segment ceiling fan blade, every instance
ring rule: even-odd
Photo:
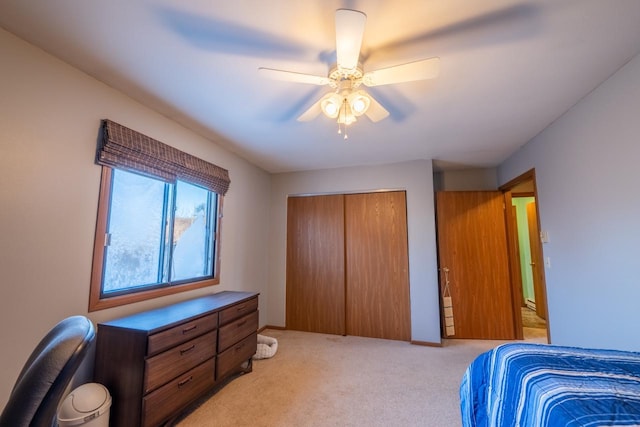
[[[377,122],[389,116],[389,112],[380,104],[368,93],[367,96],[370,100],[369,106],[365,113],[366,116],[373,122]]]
[[[435,57],[385,68],[365,73],[363,77],[363,84],[370,87],[398,83],[429,79],[437,77],[439,72],[440,58]]]
[[[314,119],[319,115],[322,113],[321,104],[322,99],[321,99],[316,102],[308,109],[297,118],[297,121],[301,122],[305,122],[310,121]]]
[[[363,12],[347,9],[338,9],[335,16],[336,32],[336,51],[338,67],[347,70],[354,70],[357,68],[359,59],[361,46],[366,22],[366,16]]]
[[[456,50],[473,48],[477,48],[502,42],[506,40],[522,40],[538,35],[542,25],[542,6],[534,2],[526,2],[498,9],[437,28],[402,39],[375,46],[373,50],[377,58],[385,54],[397,55],[398,51],[405,50],[425,49],[430,45],[446,46]]]
[[[325,85],[330,83],[330,79],[326,77],[294,72],[275,69],[260,67],[258,70],[261,75],[271,79],[284,81],[318,85]]]
[[[283,37],[245,25],[235,24],[228,20],[191,12],[187,12],[183,6],[176,2],[176,7],[161,6],[158,1],[153,8],[168,29],[174,32],[196,48],[228,54],[274,59],[274,57],[299,60],[303,58],[314,59],[316,50],[311,46],[292,41],[291,37]]]

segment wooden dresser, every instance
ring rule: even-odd
[[[175,417],[190,404],[222,381],[236,374],[250,372],[252,368],[251,359],[257,348],[258,306],[258,293],[225,291],[98,324],[94,381],[103,384],[109,389],[113,400],[110,417],[110,426],[115,427],[158,426]]]

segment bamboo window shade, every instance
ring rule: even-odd
[[[96,157],[96,163],[104,166],[115,167],[139,173],[173,183],[177,179],[201,186],[224,196],[228,190],[230,183],[228,170],[186,153],[110,120],[102,120],[100,139]]]

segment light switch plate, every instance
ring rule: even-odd
[[[543,230],[539,232],[541,233],[540,234],[541,242],[544,243],[548,243],[549,241],[549,235],[547,231]]]

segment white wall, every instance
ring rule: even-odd
[[[267,298],[267,271],[268,215],[270,203],[270,175],[238,157],[34,47],[0,29],[0,196],[0,342],[0,408],[4,407],[11,388],[23,363],[42,336],[56,323],[67,316],[87,313],[90,275],[101,168],[93,163],[100,119],[108,118],[225,168],[230,171],[231,187],[225,199],[222,238],[221,284],[217,286],[113,309],[87,314],[96,322],[212,292],[230,289],[259,291]],[[261,324],[266,323],[266,306],[261,302]]]
[[[476,191],[497,190],[497,172],[496,168],[482,168],[478,169],[452,170],[441,171],[434,174],[434,191]]]
[[[285,326],[286,250],[287,195],[362,192],[384,189],[406,190],[407,198],[407,208],[410,284],[412,340],[434,343],[440,343],[440,328],[435,237],[433,178],[431,161],[414,161],[403,163],[377,166],[344,168],[304,172],[277,174],[272,177],[271,234],[269,290],[267,305],[269,314],[268,323],[275,326]]]
[[[545,270],[546,275],[551,341],[556,344],[640,350],[640,310],[638,306],[640,291],[638,248],[640,241],[640,199],[638,195],[640,151],[640,55],[630,62],[500,166],[498,172],[499,183],[504,183],[530,169],[535,167],[541,228],[548,231],[550,242],[543,245],[544,256],[550,258],[551,267]]]

